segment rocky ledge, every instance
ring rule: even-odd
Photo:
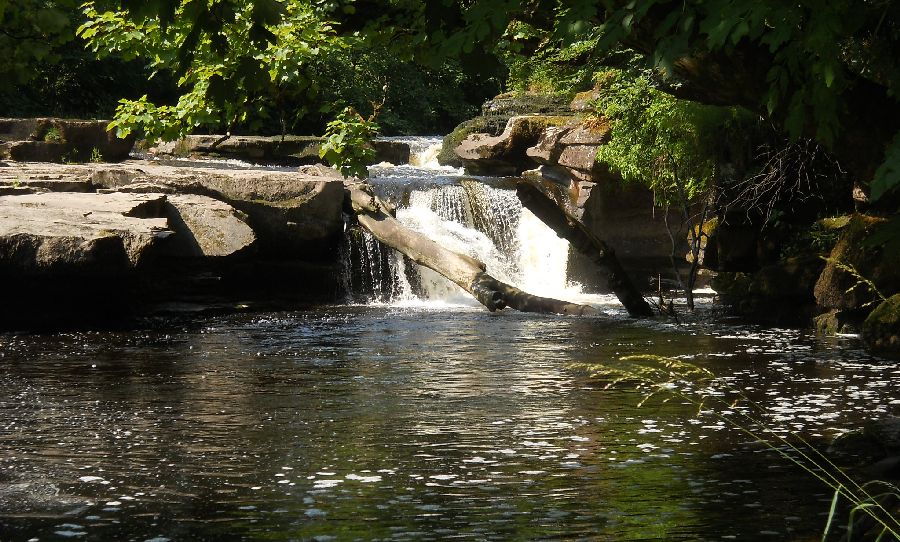
[[[37,325],[112,320],[137,314],[152,306],[199,306],[213,302],[243,303],[249,301],[305,302],[334,300],[338,295],[338,254],[342,230],[343,181],[327,168],[311,167],[295,172],[178,167],[143,161],[130,161],[117,164],[72,165],[0,162],[0,276],[8,286],[0,322],[0,328],[32,328]]]

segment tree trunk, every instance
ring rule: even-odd
[[[402,253],[417,263],[433,270],[447,278],[472,295],[490,311],[501,310],[507,306],[524,312],[588,315],[595,315],[600,313],[592,306],[575,304],[559,300],[531,295],[513,286],[501,282],[486,273],[485,264],[471,257],[445,249],[426,236],[405,227],[392,216],[392,210],[383,202],[371,193],[364,184],[347,184],[351,205],[361,226],[370,232],[376,239]]]
[[[653,317],[653,310],[626,274],[611,248],[587,230],[582,223],[570,215],[539,189],[526,181],[520,181],[517,185],[517,194],[523,205],[554,231],[558,236],[567,240],[574,247],[596,264],[604,275],[610,288],[624,306],[631,317]]]

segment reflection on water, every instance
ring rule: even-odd
[[[821,342],[797,332],[694,324],[682,326],[632,323],[609,319],[547,317],[459,308],[332,307],[306,312],[224,317],[186,326],[170,323],[135,332],[0,337],[0,540],[170,540],[271,539],[276,540],[599,539],[604,540],[811,539],[821,532],[831,493],[711,416],[678,402],[636,408],[640,396],[627,390],[609,390],[569,364],[613,360],[635,352],[682,356],[727,378],[768,409],[772,423],[823,439],[865,418],[898,412],[895,394],[900,372],[858,351],[852,341]]]

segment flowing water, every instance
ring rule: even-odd
[[[511,280],[572,295],[605,308],[602,317],[559,317],[483,310],[364,237],[345,251],[367,257],[382,280],[380,290],[356,285],[352,302],[302,311],[157,320],[131,331],[0,336],[0,540],[445,540],[814,540],[823,528],[832,493],[806,474],[706,410],[680,400],[641,402],[643,395],[625,386],[608,388],[580,365],[617,362],[623,356],[648,353],[676,357],[708,369],[758,403],[769,426],[821,443],[865,420],[899,413],[900,368],[864,353],[854,338],[823,339],[798,331],[731,324],[707,299],[696,317],[680,324],[630,321],[609,297],[585,296],[543,263],[521,240],[544,239],[543,251],[557,250],[507,195],[502,180],[485,180],[466,189],[454,171],[383,167],[374,182],[399,205],[398,218],[443,240],[461,239]],[[501,229],[477,228],[479,212],[509,223]],[[366,280],[360,262],[350,261],[348,282]]]

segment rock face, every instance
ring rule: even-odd
[[[444,155],[448,145],[454,145],[454,154],[469,173],[496,176],[521,175],[537,182],[573,215],[582,220],[591,232],[614,248],[620,261],[638,287],[647,288],[650,278],[656,279],[659,274],[671,275],[673,243],[672,238],[676,239],[674,249],[680,268],[687,268],[681,256],[689,250],[685,239],[687,225],[681,225],[680,212],[663,210],[655,207],[652,193],[646,188],[635,184],[626,185],[605,165],[596,160],[597,150],[609,140],[610,126],[601,120],[585,120],[567,111],[559,115],[523,115],[510,117],[503,132],[492,135],[490,131],[471,133],[489,127],[487,114],[463,124],[444,141]],[[595,290],[606,291],[606,285],[598,283],[597,274],[589,261],[573,251],[569,262],[569,277]],[[585,108],[592,96],[582,96]],[[555,104],[555,112],[570,106]],[[666,225],[666,219],[672,228],[671,237]],[[487,103],[485,109],[499,104]]]
[[[9,187],[8,195],[0,196],[0,278],[19,287],[6,291],[0,327],[85,324],[93,320],[116,321],[144,310],[148,304],[172,301],[208,304],[216,300],[234,298],[289,302],[333,300],[339,291],[338,246],[342,233],[343,182],[327,170],[310,169],[309,173],[325,173],[329,176],[284,172],[177,167],[134,161],[121,164],[59,165],[32,163],[0,167],[0,187]],[[50,191],[75,187],[82,192]]]
[[[688,249],[685,239],[686,229],[680,226],[680,213],[655,207],[651,191],[640,185],[623,183],[612,177],[594,176],[596,182],[572,181],[570,194],[576,204],[582,211],[581,219],[594,234],[614,248],[619,259],[638,287],[642,289],[656,289],[658,275],[671,276],[673,242],[665,225],[668,218],[676,244],[675,248],[676,262],[684,268],[686,264],[681,257]],[[583,262],[576,257],[570,257],[570,268],[575,274],[575,280],[586,279],[589,275],[583,271]],[[604,285],[595,285],[602,290]]]
[[[537,163],[547,166],[555,166],[572,181],[581,181],[596,182],[596,176],[608,174],[608,170],[595,160],[598,148],[609,140],[609,126],[604,124],[587,128],[579,122],[573,121],[564,126],[552,127],[545,130],[536,145],[526,151],[527,155]]]
[[[0,117],[0,158],[24,162],[30,161],[45,162],[86,162],[90,160],[100,160],[108,162],[115,162],[127,159],[134,143],[134,136],[119,138],[112,132],[107,131],[108,121],[42,118],[13,119]]]

